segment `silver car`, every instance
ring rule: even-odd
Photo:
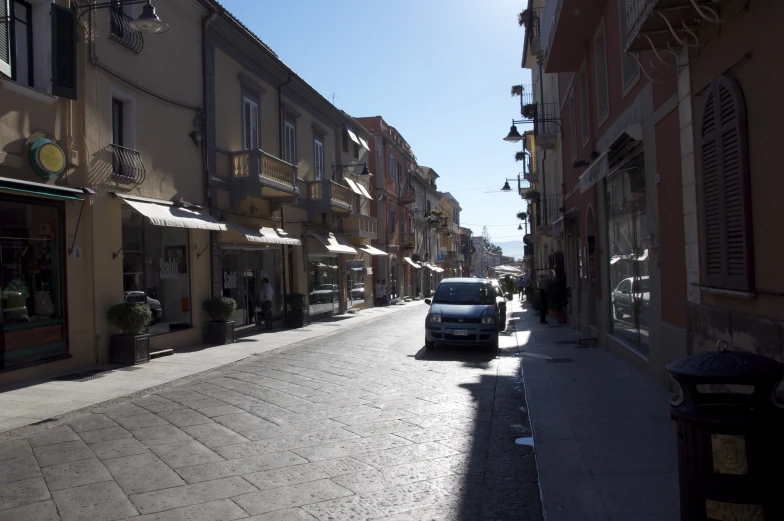
[[[498,302],[496,289],[491,280],[472,278],[451,278],[441,281],[432,300],[425,298],[425,303],[431,305],[426,319],[425,328],[426,333],[425,342],[426,349],[432,349],[438,344],[469,345],[479,345],[494,351],[498,349],[502,314]]]

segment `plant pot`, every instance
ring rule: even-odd
[[[285,322],[286,327],[293,328],[300,328],[308,326],[308,312],[305,310],[297,310],[293,309],[288,312],[286,317]]]
[[[150,358],[149,342],[150,336],[145,334],[141,335],[112,335],[110,341],[110,363],[128,366],[149,362]]]
[[[209,321],[205,323],[204,336],[204,341],[206,344],[217,345],[224,345],[234,342],[234,329],[235,323],[232,321],[221,322],[217,321]]]

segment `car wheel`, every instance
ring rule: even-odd
[[[499,338],[497,335],[488,350],[492,353],[497,353],[499,350]]]
[[[426,338],[425,343],[425,349],[431,351],[435,349],[435,343],[432,341],[428,341]]]

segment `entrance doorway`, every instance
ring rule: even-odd
[[[282,281],[282,263],[280,250],[269,248],[260,249],[240,248],[222,248],[223,296],[234,299],[237,303],[237,308],[232,319],[237,327],[257,323],[261,318],[261,295],[262,279],[267,278],[272,286],[274,293],[272,300],[272,311],[273,319],[278,319],[282,317],[282,299],[281,295]]]
[[[586,233],[586,254],[587,268],[588,290],[588,303],[587,307],[588,317],[588,322],[590,326],[597,327],[597,277],[596,246],[595,221],[593,209],[589,207],[587,212]]]

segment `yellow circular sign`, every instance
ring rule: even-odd
[[[39,148],[38,158],[41,166],[50,172],[57,173],[61,172],[65,166],[65,155],[61,148],[52,143],[46,143]]]

